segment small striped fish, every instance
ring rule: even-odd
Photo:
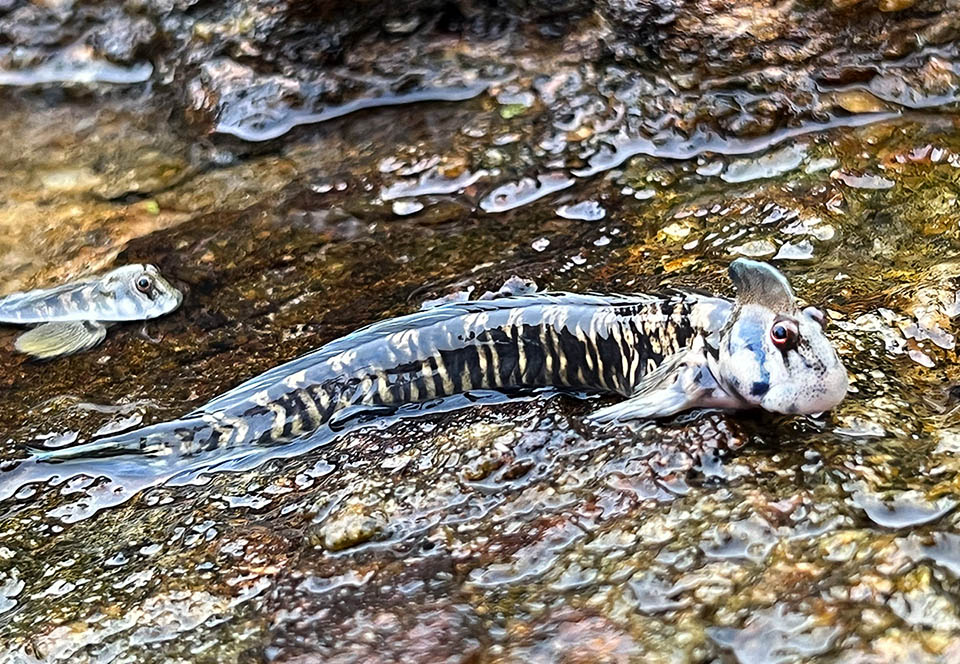
[[[153,265],[132,264],[120,267],[102,275],[88,278],[55,287],[11,294],[0,299],[0,323],[36,326],[16,338],[15,347],[19,351],[38,358],[47,359],[90,349],[105,339],[107,327],[113,323],[151,319],[175,310],[181,304],[182,294],[165,279]]]
[[[178,420],[157,424],[67,449],[38,453],[38,461],[134,453],[196,455],[210,450],[281,444],[306,437],[323,428],[336,429],[357,415],[388,412],[403,404],[422,402],[473,390],[506,390],[545,387],[619,394],[626,399],[591,415],[599,423],[668,416],[694,407],[759,408],[778,413],[812,413],[828,410],[840,402],[847,391],[847,373],[823,331],[823,314],[811,307],[800,311],[786,277],[767,264],[738,258],[729,269],[737,294],[736,300],[678,291],[657,295],[607,295],[539,294],[449,304],[371,325],[251,379]]]

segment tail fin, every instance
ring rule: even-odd
[[[96,458],[114,456],[124,454],[133,454],[144,453],[142,448],[135,439],[123,439],[119,437],[111,437],[71,447],[50,450],[35,448],[28,448],[37,462],[55,462],[81,458]]]
[[[75,446],[52,450],[32,449],[33,459],[39,462],[55,463],[69,460],[111,457],[126,455],[142,455],[159,456],[177,454],[184,456],[191,454],[216,444],[216,440],[196,435],[207,425],[199,418],[185,418],[166,422],[162,422]]]

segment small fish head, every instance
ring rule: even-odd
[[[115,315],[105,319],[114,320],[138,320],[155,318],[166,314],[178,308],[182,301],[182,293],[167,281],[154,265],[130,264],[116,269],[106,274],[101,278],[98,290],[105,300],[110,302]]]
[[[780,272],[768,264],[738,258],[730,267],[730,276],[737,290],[737,301],[729,323],[720,336],[716,376],[726,390],[750,405],[778,413],[812,414],[826,411],[839,404],[846,394],[848,386],[847,372],[824,331],[824,315],[813,307],[799,310],[787,279]]]

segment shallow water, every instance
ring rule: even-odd
[[[121,64],[126,77],[102,78],[104,60],[69,48],[6,67],[0,86],[0,291],[45,285],[123,262],[154,262],[186,292],[181,310],[143,325],[120,326],[94,351],[41,365],[12,354],[13,328],[0,329],[0,470],[0,662],[389,662],[950,662],[960,660],[959,389],[955,336],[960,312],[956,48],[949,43],[902,52],[850,53],[811,74],[814,65],[689,79],[596,56],[589,22],[546,44],[524,32],[497,41],[436,39],[428,49],[384,40],[334,72],[338,80],[359,81],[355,97],[306,105],[281,82],[239,64],[228,71],[256,94],[215,97],[223,110],[209,135],[183,123],[138,55]],[[837,410],[817,419],[695,413],[671,422],[602,431],[583,422],[598,403],[545,393],[519,401],[494,400],[377,422],[315,445],[262,451],[211,473],[195,467],[165,485],[136,461],[83,462],[89,477],[20,484],[16,470],[28,447],[54,447],[181,415],[256,374],[369,322],[412,311],[441,298],[496,291],[514,274],[550,290],[639,291],[665,284],[729,292],[724,266],[737,254],[771,260],[788,275],[800,297],[827,310],[831,335],[852,375],[851,395]],[[420,67],[419,87],[398,87],[388,73]],[[207,67],[203,86],[227,85]]]

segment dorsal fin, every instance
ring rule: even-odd
[[[789,282],[781,272],[769,264],[742,258],[738,258],[730,264],[728,272],[737,293],[736,299],[738,304],[758,304],[783,313],[796,311],[795,297]]]

